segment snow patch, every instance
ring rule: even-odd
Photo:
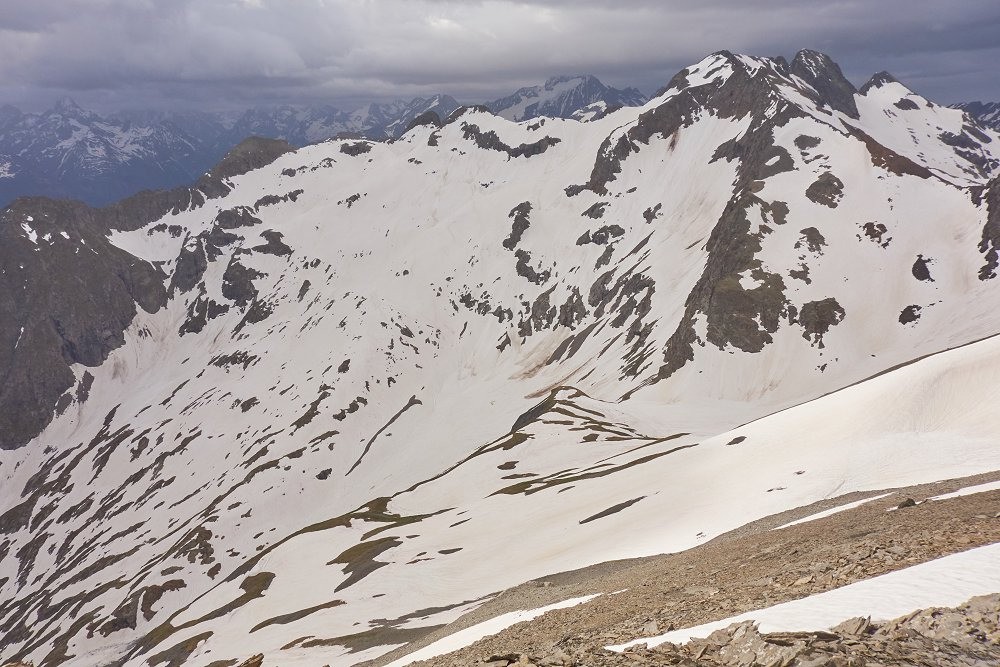
[[[873,501],[881,499],[893,494],[894,492],[887,493],[867,498],[828,509],[782,525],[772,530],[779,530],[793,526],[802,524],[830,516],[845,511],[852,509]]]
[[[586,603],[602,594],[592,594],[571,599],[534,609],[511,612],[493,618],[452,634],[386,665],[386,667],[401,667],[420,660],[424,660],[464,648],[485,637],[496,634],[517,623],[531,620],[553,610],[566,608]]]
[[[963,488],[956,491],[928,498],[928,500],[942,500],[970,495],[995,490],[1000,490],[1000,481],[996,481]]]
[[[673,631],[654,637],[637,639],[623,644],[605,647],[617,653],[642,644],[652,647],[668,642],[682,643],[708,635],[731,624],[749,620],[757,621],[761,633],[818,630],[832,627],[852,617],[870,617],[874,620],[889,620],[927,607],[951,607],[959,605],[972,597],[1000,591],[1000,544],[992,544],[938,559],[804,598],[689,628]]]
[[[26,221],[21,223],[21,227],[29,239],[32,243],[37,245],[38,239],[38,235],[36,231],[32,228],[30,224]],[[29,216],[27,219],[29,222],[33,219]]]

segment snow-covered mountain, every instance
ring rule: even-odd
[[[974,102],[960,103],[951,105],[951,107],[962,110],[969,114],[981,124],[996,130],[1000,130],[1000,102],[988,102],[972,101]]]
[[[104,116],[81,108],[68,98],[41,114],[26,114],[11,106],[0,107],[0,205],[5,205],[17,197],[40,195],[82,200],[94,205],[104,205],[145,189],[163,189],[191,183],[246,137],[257,136],[286,140],[294,146],[303,146],[346,134],[379,139],[399,137],[419,115],[432,110],[444,119],[460,105],[446,94],[370,105],[351,113],[329,106],[303,107],[288,106],[251,108],[240,114],[137,111],[121,112]]]
[[[345,111],[329,105],[256,107],[237,113],[132,111],[103,115],[81,108],[68,98],[39,114],[24,113],[12,106],[0,107],[0,206],[19,196],[34,195],[79,199],[93,205],[104,205],[145,189],[171,188],[194,181],[244,138],[255,136],[284,140],[297,148],[339,136],[375,139],[396,139],[419,117],[431,111],[444,120],[461,105],[449,95],[369,104],[354,111]],[[588,120],[619,106],[637,106],[646,99],[636,89],[610,89],[592,76],[551,78],[545,85],[521,89],[509,97],[492,103],[502,116],[521,120],[543,115]]]
[[[581,122],[561,118],[518,124],[480,107],[420,118],[397,142],[339,139],[294,150],[282,142],[248,141],[190,188],[140,195],[103,209],[43,199],[22,199],[0,215],[0,516],[0,660],[29,659],[40,665],[234,665],[256,652],[281,665],[353,665],[410,644],[515,583],[595,563],[685,549],[754,520],[840,494],[999,470],[1000,355],[1000,136],[962,112],[933,104],[882,72],[857,91],[827,56],[803,50],[791,62],[719,52],[681,71],[655,98]]]
[[[460,105],[450,96],[439,96],[371,105],[352,113],[329,106],[253,108],[233,117],[229,114],[137,111],[104,116],[81,108],[68,98],[61,101],[51,109],[39,114],[26,114],[9,105],[0,109],[0,206],[19,196],[36,195],[80,199],[94,205],[104,205],[145,189],[169,188],[193,182],[235,145],[251,135],[285,140],[298,147],[346,134],[382,139],[398,137],[416,117],[431,110],[444,118]]]
[[[77,198],[96,203],[110,202],[149,187],[170,187],[191,182],[220,158],[222,154],[206,153],[204,136],[191,132],[172,118],[162,117],[150,123],[127,117],[104,117],[81,108],[70,99],[63,99],[50,109],[39,114],[26,114],[8,105],[0,113],[0,204],[4,205],[16,196],[44,194],[55,197]]]
[[[521,88],[510,95],[488,103],[487,107],[497,115],[510,120],[521,121],[541,117],[590,119],[622,106],[641,106],[647,98],[635,88],[618,89],[606,86],[598,79],[591,75],[551,77],[542,85]]]
[[[321,141],[346,132],[360,132],[363,128],[353,122],[351,114],[331,106],[307,107],[282,106],[274,108],[252,108],[240,115],[217,141],[220,145],[235,139],[236,143],[249,136],[257,136],[282,139],[296,146],[303,146]]]
[[[372,138],[397,138],[403,134],[417,117],[429,112],[435,113],[440,119],[446,118],[461,105],[449,95],[436,95],[429,98],[418,97],[408,101],[400,100],[383,104],[370,104],[351,114],[351,121],[357,129],[353,130],[362,136]]]
[[[229,128],[222,140],[222,144],[234,145],[248,136],[258,136],[287,140],[291,145],[299,147],[329,139],[341,135],[356,135],[356,138],[389,139],[399,137],[415,118],[427,112],[433,112],[443,119],[461,105],[448,95],[437,95],[430,98],[401,99],[386,103],[372,103],[352,112],[345,112],[330,106],[316,107],[302,107],[286,106],[275,108],[257,108],[248,110]]]

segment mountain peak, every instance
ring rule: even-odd
[[[819,67],[823,67],[836,64],[829,55],[814,49],[800,49],[793,58],[793,62],[799,62]]]
[[[603,86],[603,85],[597,78],[592,75],[559,75],[548,78],[543,86],[545,90],[551,90],[560,84],[567,83],[576,80],[580,80],[581,84],[595,82]]]
[[[800,77],[818,92],[825,104],[854,118],[858,118],[859,114],[854,98],[858,90],[846,78],[835,61],[827,55],[815,50],[803,49],[796,54],[789,69],[792,74]]]
[[[250,136],[242,141],[230,150],[224,157],[210,172],[210,176],[216,178],[228,178],[239,175],[271,163],[279,156],[294,149],[286,141],[282,140]]]
[[[873,75],[862,87],[859,92],[863,95],[867,94],[872,88],[876,89],[892,83],[901,83],[890,73],[883,70]]]
[[[782,89],[792,88],[813,101],[819,108],[835,110],[857,120],[859,113],[854,99],[857,89],[848,81],[835,61],[827,55],[815,50],[804,49],[798,52],[790,63],[783,57],[762,57],[739,54],[726,50],[717,51],[675,75],[668,85],[657,93],[656,98],[672,90],[676,91],[708,84],[717,84],[736,74],[754,81],[779,95],[784,95]]]
[[[56,102],[52,108],[53,111],[66,114],[67,113],[79,113],[84,110],[76,103],[74,99],[68,96],[61,96]]]

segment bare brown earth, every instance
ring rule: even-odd
[[[997,628],[1000,598],[978,605],[970,616],[968,610],[951,612],[948,628],[983,626],[982,613],[993,619],[970,644],[954,644],[915,629],[931,614],[848,632],[785,633],[764,639],[751,628],[731,628],[707,643],[614,653],[602,647],[700,624],[803,597],[978,546],[1000,542],[1000,490],[923,504],[922,499],[1000,478],[999,472],[896,490],[891,496],[831,516],[777,531],[773,528],[832,507],[880,494],[876,491],[850,494],[756,521],[683,553],[603,564],[547,577],[507,590],[469,614],[415,643],[367,664],[378,666],[461,629],[506,612],[537,607],[592,593],[612,593],[575,607],[552,611],[530,622],[520,623],[459,651],[415,664],[424,667],[519,664],[524,665],[765,664],[868,665],[881,664],[1000,664]],[[763,646],[785,645],[782,651],[762,652],[759,661],[746,656]],[[887,512],[909,498],[920,504]],[[925,654],[929,646],[948,653],[929,657]]]

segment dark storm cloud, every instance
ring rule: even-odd
[[[6,0],[0,19],[0,102],[41,102],[65,93],[97,106],[172,105],[218,107],[284,101],[349,103],[388,97],[447,92],[463,100],[482,100],[557,73],[591,72],[618,86],[636,85],[648,93],[663,85],[679,69],[720,48],[760,55],[792,55],[801,47],[815,48],[833,55],[851,79],[861,84],[873,71],[887,69],[925,95],[945,102],[973,98],[1000,99],[1000,74],[993,65],[1000,57],[1000,3],[995,0],[675,0],[527,0],[523,2],[450,0]]]

